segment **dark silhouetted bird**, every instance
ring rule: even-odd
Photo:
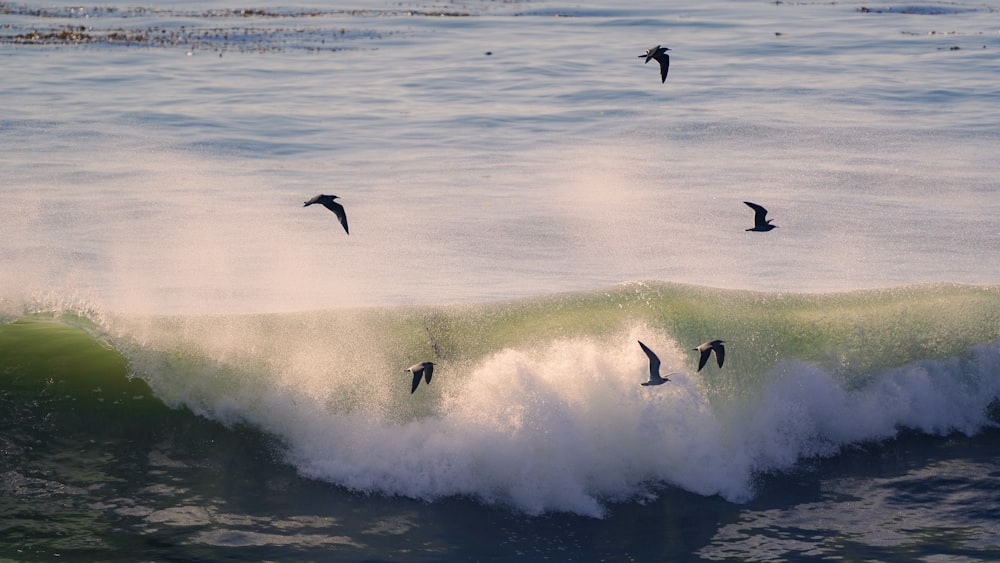
[[[694,349],[700,352],[698,371],[700,371],[706,364],[710,355],[714,350],[718,365],[721,368],[723,364],[725,356],[725,350],[723,345],[724,341],[722,340],[715,340],[703,343]]]
[[[776,225],[772,225],[770,219],[765,219],[767,212],[765,208],[752,202],[744,201],[745,204],[754,210],[755,214],[754,221],[755,223],[753,228],[746,229],[746,231],[750,231],[765,232],[778,227]]]
[[[427,361],[429,362],[421,362],[410,367],[405,371],[410,371],[413,377],[412,381],[411,394],[416,391],[422,376],[427,384],[429,384],[433,375],[434,363]]]
[[[320,194],[303,203],[305,207],[314,204],[321,204],[334,213],[335,213],[346,232],[349,234],[348,225],[346,214],[343,206],[333,201],[339,198],[335,195],[324,195]]]
[[[664,83],[668,73],[670,62],[670,56],[665,52],[671,49],[657,45],[656,47],[647,50],[644,55],[639,55],[638,58],[645,58],[644,64],[649,62],[652,59],[657,60],[660,66],[661,83]]]

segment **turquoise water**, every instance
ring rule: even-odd
[[[17,560],[622,560],[999,559],[996,484],[1000,317],[998,251],[998,11],[983,3],[820,4],[711,1],[692,6],[647,2],[389,4],[366,0],[347,6],[164,2],[151,7],[116,1],[90,7],[30,2],[1,6],[3,204],[0,208],[0,557]],[[714,337],[727,341],[727,364],[697,371],[695,346]],[[319,192],[339,195],[351,222],[348,236],[327,210],[301,204]],[[637,339],[656,349],[672,382],[643,388],[648,366]],[[636,56],[658,43],[673,49],[668,81]],[[779,229],[751,234],[752,214],[742,201],[764,204]],[[409,364],[435,361],[434,381],[410,394]]]

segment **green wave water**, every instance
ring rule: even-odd
[[[505,348],[529,346],[559,338],[582,337],[603,338],[638,322],[670,335],[678,341],[696,345],[708,338],[722,337],[741,353],[730,356],[731,364],[755,371],[766,369],[781,359],[800,359],[859,374],[929,358],[943,358],[959,354],[975,344],[989,342],[1000,336],[1000,287],[933,285],[819,295],[725,290],[641,281],[606,290],[490,304],[307,312],[290,314],[116,319],[127,331],[135,329],[138,339],[195,347],[244,334],[251,342],[242,351],[264,358],[278,356],[288,344],[322,342],[328,348],[348,348],[395,365],[417,356],[457,362],[475,361]]]
[[[21,381],[57,380],[73,401],[54,408],[57,412],[84,404],[138,416],[136,404],[181,407],[230,427],[250,427],[276,440],[281,458],[305,476],[356,490],[430,500],[465,495],[530,513],[565,511],[601,516],[605,503],[645,495],[658,483],[741,502],[753,496],[754,474],[790,468],[803,458],[834,453],[846,445],[891,437],[903,427],[938,434],[994,426],[1000,378],[1000,288],[953,285],[920,286],[819,295],[766,293],[644,282],[598,291],[475,305],[354,309],[258,315],[138,316],[106,312],[87,318],[34,316],[0,326],[0,348],[6,361],[5,394],[12,397]],[[673,381],[658,388],[641,388],[648,368],[637,339],[656,349]],[[716,337],[727,341],[726,365],[696,371],[696,344]],[[438,364],[433,382],[410,394],[407,366],[428,359]]]

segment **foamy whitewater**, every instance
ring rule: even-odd
[[[852,556],[891,561],[937,558],[1000,559],[996,513],[1000,374],[1000,159],[1000,6],[977,3],[783,3],[712,1],[686,6],[649,2],[525,2],[294,4],[161,3],[149,7],[117,0],[87,7],[32,2],[2,5],[0,151],[4,156],[0,220],[0,358],[4,363],[0,449],[0,557],[18,560],[254,559],[297,560],[786,560]],[[350,222],[349,236],[327,209],[302,203],[319,193],[339,195]],[[697,370],[697,344],[725,339],[726,364]],[[655,349],[671,382],[644,388],[649,366],[637,339]],[[668,80],[638,56],[657,44],[672,48]],[[434,378],[411,394],[409,365],[435,361]],[[745,200],[765,205],[777,229],[758,234]]]
[[[892,437],[901,426],[931,433],[974,432],[990,423],[989,408],[998,395],[1000,348],[994,341],[1000,298],[996,288],[929,287],[882,294],[870,292],[824,300],[690,289],[685,286],[631,284],[622,289],[537,300],[473,306],[386,309],[269,315],[114,319],[115,341],[160,399],[226,423],[248,422],[282,438],[288,459],[302,474],[359,490],[432,500],[453,495],[469,495],[535,514],[551,510],[602,516],[603,502],[645,495],[655,483],[668,483],[696,493],[743,503],[752,497],[756,472],[789,469],[799,458],[832,454],[844,445]],[[727,369],[695,372],[697,354],[684,348],[699,332],[683,325],[703,322],[730,336]],[[658,350],[666,372],[677,371],[670,386],[652,389],[639,386],[648,365],[636,342],[639,337]],[[407,359],[428,357],[438,363],[434,381],[410,396]],[[937,319],[941,301],[959,316]],[[702,306],[704,311],[684,318],[681,311]]]

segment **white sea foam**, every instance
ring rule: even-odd
[[[694,373],[692,353],[649,326],[638,326],[606,338],[559,338],[519,347],[499,349],[474,362],[439,362],[432,383],[409,395],[409,376],[399,367],[343,355],[347,349],[379,348],[363,334],[340,347],[309,339],[297,345],[280,337],[271,351],[257,348],[277,335],[230,323],[230,330],[244,337],[201,340],[202,353],[189,343],[174,353],[155,352],[154,337],[130,352],[135,370],[167,401],[224,422],[246,422],[280,439],[285,459],[303,475],[361,491],[431,500],[459,495],[504,505],[529,514],[562,511],[601,517],[612,502],[645,497],[664,484],[741,503],[753,497],[756,474],[789,469],[805,457],[830,455],[847,445],[890,438],[903,427],[930,433],[973,432],[990,423],[987,407],[1000,393],[1000,344],[978,345],[962,357],[922,361],[848,379],[826,368],[796,360],[781,361],[757,375],[721,372],[713,367]],[[653,388],[640,386],[649,366],[636,341],[639,336],[661,356],[664,372],[679,371],[668,384]],[[213,332],[216,321],[185,329],[196,341]],[[742,369],[734,362],[723,370]]]

